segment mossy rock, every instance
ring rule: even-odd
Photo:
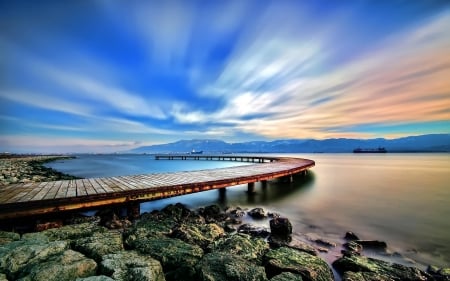
[[[278,275],[277,275],[270,279],[270,281],[303,281],[301,275],[290,273],[292,272],[284,272]]]
[[[204,253],[202,249],[198,246],[190,244],[178,239],[162,237],[150,238],[135,241],[136,250],[144,254],[150,255],[161,262],[166,276],[167,280],[180,280],[178,279],[183,276],[183,280],[193,280],[195,273],[194,267],[203,256]]]
[[[97,261],[101,261],[102,256],[109,254],[115,253],[124,250],[123,245],[122,234],[117,231],[108,231],[101,233],[94,233],[92,236],[78,239],[71,243],[73,249],[78,251],[86,255],[87,257],[95,259]]]
[[[412,281],[419,280],[426,280],[430,279],[430,275],[418,269],[413,267],[409,267],[402,265],[389,263],[384,261],[366,257],[358,255],[348,255],[350,256],[345,256],[333,262],[333,266],[341,275],[348,271],[357,272],[367,272],[372,273],[396,280]]]
[[[17,233],[12,232],[0,231],[0,246],[14,241],[20,240],[20,235]]]
[[[213,242],[217,239],[225,235],[224,229],[216,224],[212,223],[210,224],[197,225],[189,224],[184,224],[178,227],[174,228],[171,237],[177,238],[191,244],[200,246],[201,248],[205,249]]]
[[[0,281],[8,281],[6,275],[1,273],[0,274]]]
[[[20,281],[72,281],[79,277],[87,277],[96,274],[97,269],[97,265],[94,260],[87,258],[82,254],[72,250],[68,250],[60,254],[53,256],[44,262],[35,265],[29,268],[26,275],[21,278]]]
[[[109,254],[102,257],[102,261],[100,265],[100,273],[110,276],[115,280],[132,281],[136,280],[143,281],[165,281],[164,274],[160,262],[146,255],[142,255],[134,251],[124,251],[113,254]]]
[[[266,281],[268,280],[265,273],[264,267],[252,263],[236,255],[219,253],[210,253],[204,256],[197,266],[197,270],[199,275],[198,280],[205,281],[233,281],[237,280],[244,281]]]
[[[342,281],[396,281],[396,280],[384,275],[382,275],[370,272],[355,272],[347,271],[349,272],[345,272],[342,278]]]
[[[289,272],[301,275],[304,281],[333,281],[334,279],[333,274],[327,263],[322,259],[316,256],[289,248],[285,247],[281,247],[275,250],[271,250],[264,256],[266,263],[266,270],[269,277],[277,275],[283,272]]]
[[[237,234],[218,240],[211,245],[210,249],[212,252],[216,252],[232,254],[239,256],[249,261],[261,264],[263,255],[269,250],[269,245],[263,239],[259,238],[254,238],[249,235],[245,234]]]
[[[23,239],[33,240],[34,239],[42,239],[43,236],[47,237],[49,241],[66,240],[74,240],[82,238],[91,236],[95,233],[100,233],[108,231],[106,228],[99,226],[95,223],[83,223],[81,224],[77,224],[64,226],[59,228],[49,229],[41,232],[29,233],[23,235]]]
[[[82,278],[78,278],[74,281],[113,281],[115,280],[107,276],[103,275],[98,275],[100,276],[93,276]]]

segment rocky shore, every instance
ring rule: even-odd
[[[330,266],[318,253],[322,247],[337,247],[325,240],[308,243],[292,239],[292,226],[289,220],[276,214],[267,214],[263,209],[243,210],[239,207],[222,210],[217,204],[193,211],[180,204],[166,206],[163,210],[143,214],[134,222],[118,217],[113,211],[103,211],[92,217],[71,219],[70,224],[38,232],[20,234],[9,232],[0,232],[0,281],[24,280],[46,281],[85,280],[94,281],[121,280],[216,281],[239,280],[245,281],[288,280],[320,281],[343,280],[349,281],[414,280],[450,280],[450,268],[429,267],[427,272],[418,269],[371,258],[364,256],[364,248],[369,247],[383,249],[387,246],[384,242],[363,240],[351,232],[345,234],[346,243],[340,256]],[[252,217],[256,220],[252,222],[247,220]]]
[[[31,155],[27,156],[21,155],[8,155],[0,155],[0,187],[6,185],[16,183],[22,183],[35,182],[50,181],[71,179],[75,179],[78,177],[67,175],[47,167],[43,166],[43,164],[51,161],[63,159],[69,159],[74,157],[56,155],[42,156]]]

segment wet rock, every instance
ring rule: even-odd
[[[308,253],[312,255],[317,255],[317,250],[312,246],[304,242],[298,240],[294,240],[288,245],[287,246],[287,247],[301,251]]]
[[[347,271],[349,272],[345,272],[342,278],[342,281],[397,281],[385,275],[378,274],[370,272],[355,272]]]
[[[259,219],[265,218],[266,216],[265,210],[262,208],[254,208],[248,212],[248,215],[252,217],[252,218]]]
[[[161,210],[161,213],[166,217],[172,219],[177,222],[184,222],[187,218],[193,214],[186,206],[180,203],[176,203],[175,205],[170,204]]]
[[[224,232],[231,233],[237,231],[237,228],[230,224],[225,224],[224,230],[226,231]]]
[[[265,255],[266,265],[266,271],[269,278],[284,272],[290,272],[296,274],[301,275],[303,280],[310,281],[334,281],[333,273],[325,261],[318,257],[310,254],[285,247],[281,247],[275,250],[271,250]]]
[[[354,242],[362,246],[366,249],[370,249],[380,251],[385,251],[387,247],[387,246],[386,242],[382,241],[374,240],[354,240]]]
[[[326,247],[336,247],[336,243],[326,240],[322,238],[317,238],[319,239],[314,239],[313,241],[318,244]]]
[[[344,248],[350,253],[359,253],[363,250],[363,246],[359,244],[354,241],[351,241],[344,244],[343,245]]]
[[[271,235],[274,236],[287,237],[292,234],[292,225],[290,221],[286,218],[275,218],[270,220],[270,225]]]
[[[428,280],[430,275],[416,268],[411,267],[407,267],[399,264],[392,264],[384,261],[366,257],[357,255],[352,255],[348,256],[345,256],[333,262],[333,266],[341,275],[348,271],[357,272],[366,272],[373,273],[378,275],[383,276],[396,280],[413,281],[418,280]]]
[[[99,233],[108,231],[107,229],[98,225],[94,223],[83,223],[81,224],[69,225],[58,228],[45,230],[45,231],[34,233],[28,233],[23,235],[23,239],[33,239],[44,236],[48,238],[50,242],[51,241],[62,240],[74,240],[86,237],[92,236],[94,233],[99,232]]]
[[[347,241],[360,240],[358,236],[352,232],[351,231],[347,231],[344,237],[344,239],[349,240]]]
[[[115,253],[123,250],[122,234],[117,231],[107,231],[109,232],[98,233],[94,233],[92,236],[78,239],[72,243],[72,248],[99,262],[104,255],[109,254]]]
[[[242,224],[238,229],[238,233],[242,233],[251,235],[256,237],[260,237],[264,238],[268,236],[271,233],[267,230],[269,229],[265,227],[256,226],[251,224]]]
[[[272,213],[270,212],[267,214],[269,218],[280,218],[281,216],[281,215],[277,213]]]
[[[124,251],[113,254],[109,254],[102,257],[102,261],[100,265],[100,273],[110,276],[115,280],[129,280],[152,281],[164,281],[165,279],[163,271],[160,262],[146,255],[142,255],[134,251]]]
[[[228,213],[230,216],[237,218],[241,218],[245,216],[245,211],[244,211],[239,207],[238,207],[235,209],[229,210]]]
[[[282,272],[281,274],[277,275],[270,279],[270,281],[303,281],[302,276],[298,274],[294,274],[290,272]]]
[[[78,278],[74,281],[113,281],[115,280],[107,276],[103,275],[98,275],[100,276],[93,276],[82,278]]]
[[[209,249],[212,252],[235,255],[245,259],[249,261],[261,264],[263,255],[269,250],[269,245],[262,239],[258,238],[254,238],[249,235],[245,234],[236,234],[225,238],[223,238],[215,242]]]
[[[34,264],[31,268],[30,264],[27,266],[26,275],[22,275],[21,281],[71,281],[81,277],[87,277],[96,274],[97,269],[97,265],[94,260],[87,258],[82,254],[72,250],[67,250],[62,253],[51,257],[47,260],[38,264]]]
[[[0,246],[14,241],[20,240],[20,235],[17,233],[12,232],[0,231]]]
[[[212,223],[211,224],[195,225],[191,224],[187,225],[182,225],[173,229],[171,237],[177,238],[191,244],[200,246],[201,248],[205,249],[215,240],[225,235],[224,229],[216,224]]]
[[[320,252],[324,253],[328,253],[330,251],[326,248],[322,247],[317,247],[317,250]]]
[[[248,261],[239,256],[230,254],[214,253],[209,253],[203,257],[197,266],[197,270],[199,273],[199,280],[204,281],[232,281],[236,280],[245,281],[267,281],[264,267],[260,266],[256,266]]]
[[[203,256],[203,250],[198,246],[189,244],[178,239],[162,237],[153,237],[151,238],[136,240],[134,244],[136,250],[144,254],[148,254],[160,261],[166,274],[166,280],[179,280],[182,276],[184,280],[189,280],[195,277],[195,272],[194,267]]]
[[[427,269],[427,273],[429,273],[435,280],[440,281],[450,281],[450,268],[440,268],[436,266],[431,266],[430,264]]]

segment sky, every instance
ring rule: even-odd
[[[77,1],[0,1],[0,151],[17,152],[108,152],[123,151],[139,146],[172,142],[183,139],[219,139],[229,142],[284,139],[367,138],[383,137],[388,138],[435,133],[450,133],[450,1],[425,0],[405,1],[396,0],[294,1],[239,0],[235,1],[113,1],[105,0]]]

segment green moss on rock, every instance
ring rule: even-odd
[[[290,273],[292,272],[284,272],[280,274],[273,277],[270,281],[303,281],[301,275]]]
[[[12,232],[0,231],[0,245],[2,245],[15,241],[20,240],[20,235],[17,233]]]
[[[269,277],[285,272],[291,272],[302,276],[303,280],[310,281],[334,281],[333,274],[327,263],[322,259],[316,256],[289,248],[285,247],[281,247],[274,250],[270,250],[265,256],[266,266],[266,270]]]
[[[220,239],[210,246],[210,251],[215,252],[226,253],[236,255],[249,261],[261,264],[263,255],[269,250],[269,245],[263,239],[259,238],[254,238],[249,235],[245,234],[236,234],[225,238]]]
[[[47,237],[49,241],[66,240],[74,240],[86,237],[90,237],[95,233],[100,233],[108,231],[106,228],[99,226],[95,223],[83,223],[81,224],[68,225],[58,228],[49,229],[41,232],[32,233],[28,233],[23,235],[23,239],[33,240],[34,239],[42,239],[43,236]]]
[[[101,261],[102,256],[109,254],[115,253],[123,250],[123,245],[122,234],[117,231],[108,231],[106,232],[98,233],[94,233],[92,236],[78,239],[72,242],[72,248],[86,255],[87,257],[95,259],[97,261]]]
[[[206,249],[213,241],[225,235],[224,229],[216,224],[213,223],[209,224],[196,225],[192,224],[184,224],[178,227],[174,228],[171,237],[177,238],[191,244],[200,246],[201,248]]]

